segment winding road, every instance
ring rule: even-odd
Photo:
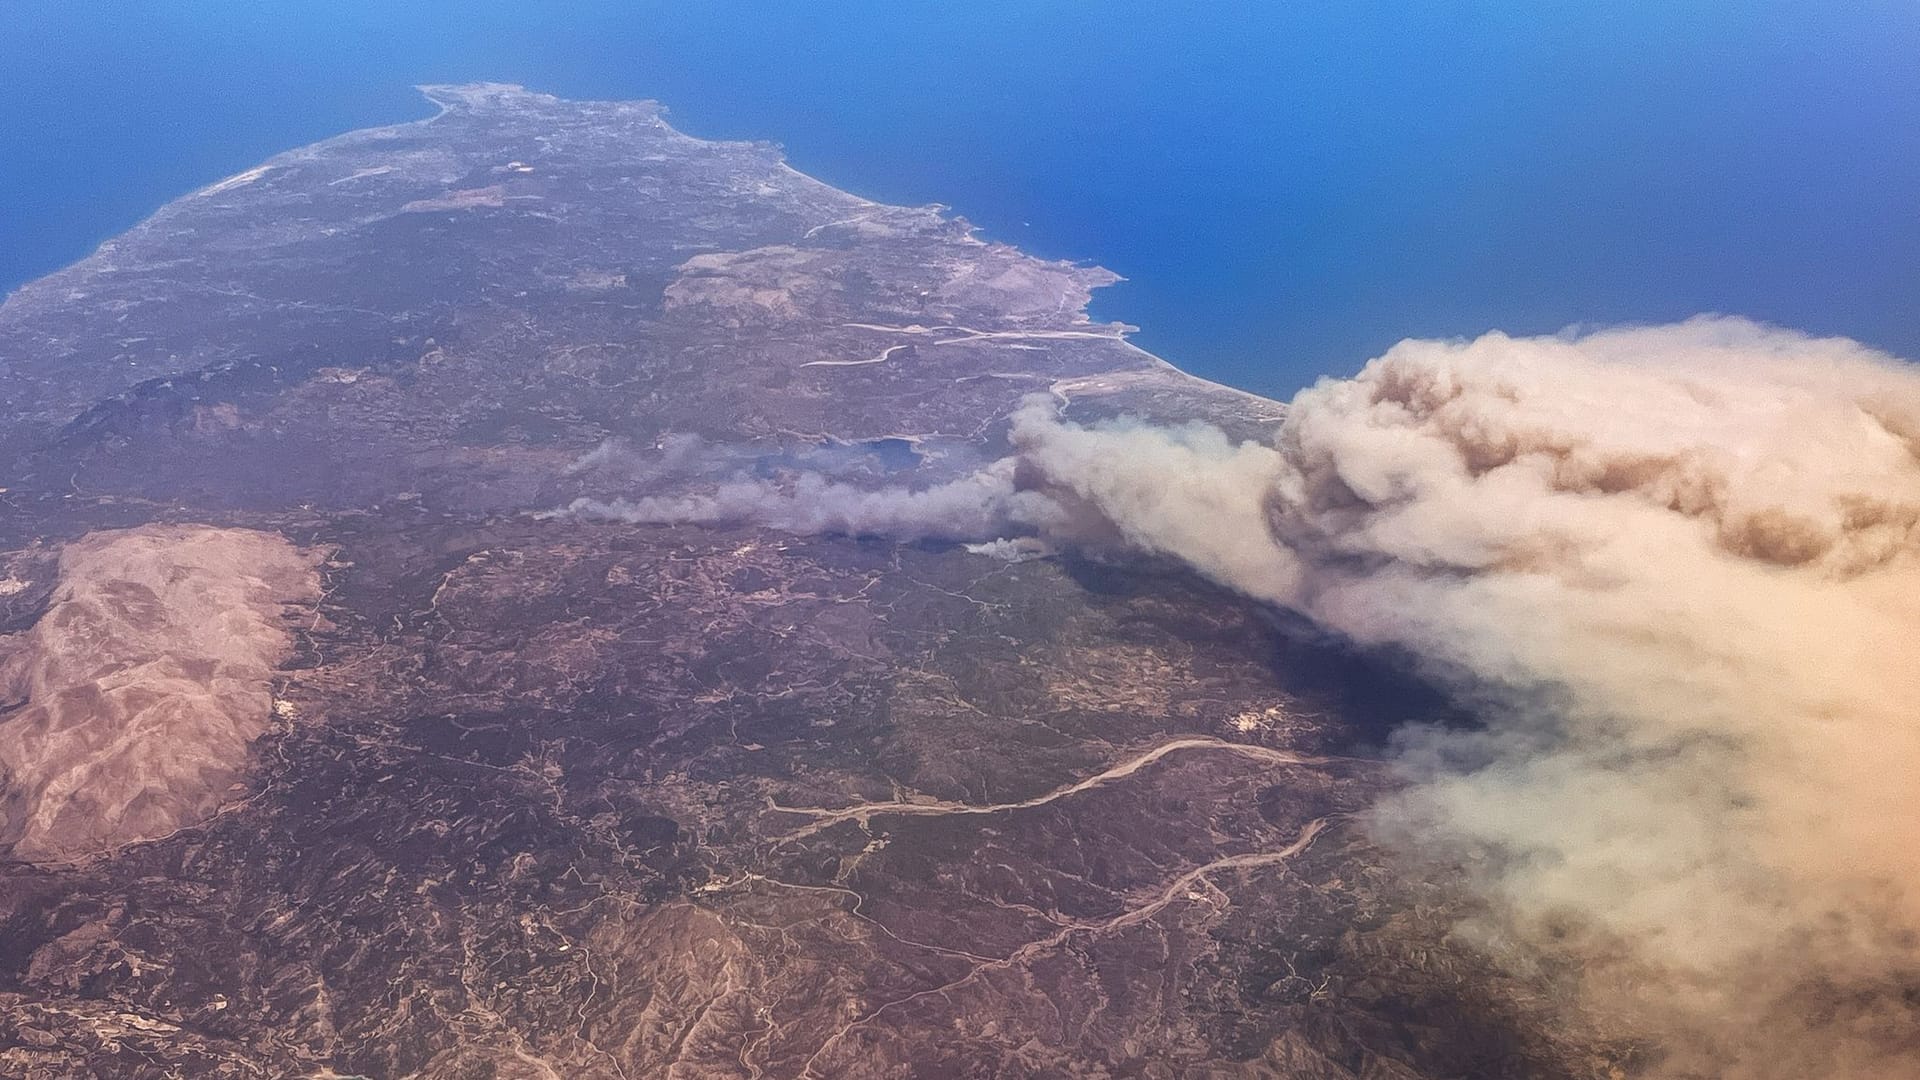
[[[995,814],[1037,807],[1122,779],[1173,753],[1186,750],[1214,750],[1281,765],[1321,765],[1335,759],[1308,755],[1208,737],[1187,737],[1160,744],[1082,780],[1035,797],[1014,802],[990,804],[972,804],[941,800],[872,802],[843,808],[789,807],[769,798],[768,807],[771,812],[803,815],[815,819],[808,825],[785,838],[794,839],[814,833],[844,820],[865,821],[876,815],[930,816]]]
[[[1200,866],[1172,880],[1151,901],[1107,919],[1075,921],[1048,936],[1023,945],[1004,958],[979,963],[962,976],[949,982],[887,1001],[851,1021],[831,1034],[802,1066],[801,1077],[818,1075],[819,1061],[850,1034],[874,1021],[890,1010],[930,996],[947,994],[973,982],[986,972],[1024,964],[1040,954],[1060,946],[1075,934],[1087,933],[1096,935],[1146,922],[1182,896],[1193,885],[1215,872],[1283,863],[1305,852],[1328,826],[1331,819],[1323,817],[1307,822],[1290,845],[1278,850],[1223,857]]]

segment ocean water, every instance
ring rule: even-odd
[[[67,263],[165,201],[283,149],[348,129],[427,115],[412,83],[496,79],[574,97],[659,97],[690,134],[779,140],[797,167],[873,199],[951,205],[987,233],[1043,255],[1100,262],[1130,279],[1096,298],[1095,315],[1142,325],[1140,343],[1201,375],[1281,396],[1323,374],[1345,374],[1401,337],[1552,331],[1570,324],[1663,321],[1702,311],[1739,313],[1920,356],[1920,4],[1909,0],[1624,0],[1578,4],[1544,0],[1157,2],[738,0],[523,2],[0,0],[0,291]]]

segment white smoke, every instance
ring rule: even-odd
[[[966,539],[997,535],[1019,522],[1048,517],[1046,498],[1014,490],[1014,461],[1008,458],[962,478],[916,490],[897,486],[869,488],[830,479],[816,472],[804,472],[785,483],[750,477],[735,478],[708,492],[610,500],[578,499],[567,509],[576,515],[638,523],[755,524],[802,534],[883,535],[900,538]]]
[[[1488,706],[1485,731],[1410,733],[1404,749],[1419,782],[1373,817],[1380,839],[1471,865],[1490,914],[1469,930],[1517,962],[1575,963],[1592,1006],[1665,1041],[1667,1075],[1749,1077],[1884,1076],[1920,1068],[1920,1025],[1900,994],[1915,987],[1914,929],[1920,928],[1920,372],[1847,340],[1814,339],[1737,320],[1703,319],[1676,326],[1524,340],[1493,334],[1470,343],[1404,342],[1350,380],[1324,382],[1296,398],[1274,446],[1234,444],[1211,430],[1063,424],[1036,406],[1020,413],[1013,432],[1025,479],[1066,506],[1065,527],[1181,559],[1221,583],[1296,610],[1361,644],[1402,647]]]

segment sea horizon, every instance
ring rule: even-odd
[[[433,113],[416,84],[497,80],[572,99],[657,99],[688,135],[780,143],[796,170],[883,203],[945,206],[990,238],[1045,258],[1099,265],[1126,279],[1094,295],[1092,317],[1140,327],[1137,345],[1200,377],[1282,399],[1323,375],[1347,375],[1401,338],[1553,333],[1572,325],[1654,324],[1719,312],[1920,356],[1920,224],[1902,210],[1920,200],[1920,66],[1901,59],[1920,44],[1920,12],[1871,3],[1840,19],[1813,4],[1776,4],[1742,15],[1685,6],[1576,17],[1543,37],[1515,4],[1307,5],[1287,14],[1231,4],[1208,24],[1140,9],[1129,34],[1054,6],[989,5],[930,21],[842,1],[831,19],[777,6],[748,17],[734,4],[671,14],[592,3],[562,17],[481,3],[461,30],[439,4],[397,16],[367,4],[273,19],[220,3],[77,12],[32,0],[14,7],[18,30],[0,50],[23,92],[0,110],[8,128],[40,135],[6,151],[0,184],[34,212],[0,222],[0,294],[73,262],[167,202],[283,151],[350,130],[420,119]],[[887,69],[878,88],[856,71],[862,58]],[[1159,48],[1141,41],[1140,20],[1165,37]]]

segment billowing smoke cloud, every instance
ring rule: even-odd
[[[1022,522],[1048,519],[1050,502],[1043,496],[1014,490],[1015,461],[1007,459],[955,480],[918,489],[895,486],[870,488],[835,480],[816,472],[804,472],[787,481],[742,476],[720,485],[715,491],[602,501],[580,498],[568,508],[574,514],[639,523],[756,524],[803,534],[833,533],[911,538],[967,539],[996,536]]]
[[[1207,428],[1081,427],[1029,408],[1014,427],[1024,479],[1068,509],[1056,525],[1176,558],[1247,594],[1288,606],[1359,643],[1403,648],[1484,705],[1484,731],[1409,733],[1403,749],[1416,783],[1373,816],[1376,835],[1393,846],[1467,866],[1489,912],[1467,930],[1513,962],[1569,968],[1600,1015],[1661,1039],[1667,1076],[1774,1077],[1920,1075],[1920,995],[1913,930],[1920,927],[1920,372],[1845,340],[1817,340],[1736,320],[1560,338],[1402,343],[1351,380],[1324,382],[1296,398],[1274,446],[1236,445]]]
[[[741,478],[711,493],[574,507],[635,521],[753,522],[789,530],[985,540],[1012,535],[1172,557],[1247,595],[1288,607],[1359,644],[1403,650],[1479,707],[1482,729],[1405,732],[1399,749],[1411,783],[1370,818],[1385,846],[1455,869],[1485,904],[1465,933],[1504,960],[1571,979],[1603,1022],[1658,1042],[1657,1074],[1743,1080],[1920,1075],[1920,442],[1920,371],[1847,340],[1816,339],[1735,319],[1699,319],[1681,325],[1549,338],[1402,343],[1349,380],[1327,381],[1297,396],[1273,444],[1235,443],[1213,428],[1063,423],[1047,399],[1032,400],[1013,417],[1013,456],[963,479],[918,491],[862,487],[816,475],[783,484]]]

